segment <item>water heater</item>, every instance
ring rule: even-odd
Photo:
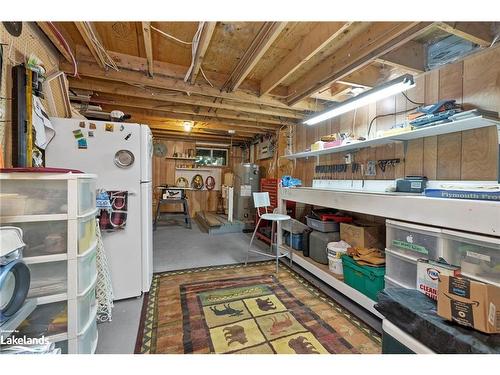
[[[252,192],[259,192],[260,178],[260,173],[259,166],[251,163],[243,163],[236,166],[234,170],[234,217],[245,224],[244,228],[247,229],[253,228],[255,215],[255,209],[253,203]]]

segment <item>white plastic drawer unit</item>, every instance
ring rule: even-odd
[[[89,323],[84,332],[76,338],[77,350],[77,354],[94,354],[97,344],[98,337],[97,324],[95,319]]]
[[[460,266],[462,275],[481,281],[489,283],[494,283],[500,287],[500,237],[491,237],[447,230],[443,230],[443,235],[445,240],[444,247],[445,258],[453,265]]]
[[[55,262],[46,262],[42,263],[28,264],[31,276],[30,288],[28,293],[28,297],[44,297],[53,296],[67,292],[67,261],[57,261]]]
[[[443,256],[443,248],[442,229],[431,227],[390,220],[386,220],[386,248],[415,257],[427,259],[436,260]]]
[[[407,288],[412,289],[416,289],[417,269],[417,262],[418,258],[414,257],[388,249],[385,250],[386,256],[386,276],[391,280]]]
[[[1,188],[0,211],[2,216],[44,215],[59,214],[66,214],[68,211],[68,185],[66,180],[37,179],[36,181],[29,179],[2,179],[1,184]]]
[[[96,206],[96,179],[87,178],[78,179],[78,215],[84,215],[89,213],[95,210]]]
[[[96,319],[96,312],[97,307],[95,289],[96,282],[94,282],[88,289],[87,291],[77,298],[77,313],[78,317],[77,322],[77,329],[78,333],[83,333],[84,328],[86,327],[91,319]]]
[[[77,261],[77,265],[78,269],[77,272],[78,276],[77,293],[80,294],[85,293],[91,284],[92,285],[95,281],[97,276],[96,251],[96,247],[94,247],[85,253],[78,256]]]
[[[95,209],[91,214],[85,217],[78,218],[78,254],[83,254],[96,245],[96,224]]]
[[[68,222],[65,220],[59,220],[57,221],[43,221],[33,222],[9,223],[9,225],[21,228],[23,232],[23,241],[27,244],[23,251],[23,255],[25,258],[59,254],[63,254],[67,252],[68,236]]]

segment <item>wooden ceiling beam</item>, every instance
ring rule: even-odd
[[[192,84],[194,84],[202,65],[203,60],[207,51],[212,37],[215,30],[216,22],[201,22],[201,31],[196,46],[193,59],[192,64],[186,75],[184,79],[185,82],[189,82]]]
[[[131,107],[167,111],[173,113],[186,114],[188,115],[203,116],[217,120],[233,120],[246,121],[254,125],[250,127],[274,129],[286,124],[284,123],[277,122],[269,123],[264,119],[248,116],[241,113],[222,110],[214,111],[209,111],[208,109],[169,102],[160,101],[151,99],[142,99],[136,98],[133,100],[126,96],[121,96],[105,94],[100,94],[91,98],[90,103],[95,104],[124,105]]]
[[[222,90],[229,92],[235,91],[245,79],[276,39],[286,26],[288,22],[264,22],[264,23],[244,54],[230,74],[228,79],[222,87]]]
[[[188,133],[180,131],[167,131],[157,130],[153,132],[153,139],[172,138],[181,139],[185,140],[214,141],[222,141],[226,143],[231,140],[231,136],[209,134],[203,133],[192,132]],[[232,137],[234,143],[235,141],[239,143],[249,141],[253,138],[248,138]]]
[[[382,72],[379,66],[369,65],[352,73],[346,76],[341,79],[336,81],[336,83],[353,86],[361,86],[367,88],[371,88],[377,85],[381,81],[382,77]]]
[[[96,42],[103,46],[102,40],[99,36],[96,29],[91,22],[83,21],[74,22],[76,27],[83,39],[88,49],[89,49],[95,60],[101,69],[107,69],[106,61],[101,50],[96,47]]]
[[[304,118],[303,114],[299,112],[285,103],[268,95],[260,97],[256,95],[240,91],[229,93],[221,91],[206,84],[197,83],[193,85],[184,82],[184,81],[163,76],[156,74],[154,79],[147,77],[142,73],[133,71],[117,71],[113,70],[103,71],[93,64],[86,62],[79,62],[78,69],[79,76],[101,79],[116,82],[127,83],[132,85],[153,87],[178,92],[200,95],[213,98],[226,99],[238,102],[252,104],[253,106],[260,105],[272,107],[281,109],[281,116],[298,119]],[[66,72],[72,73],[72,66],[65,62],[60,64],[60,68]],[[311,106],[307,103],[308,110],[318,110],[322,109],[311,102]],[[302,108],[307,107],[304,104]]]
[[[257,133],[251,134],[238,132],[231,134],[227,131],[205,127],[195,124],[191,131],[192,133],[199,134],[213,135],[220,136],[229,137],[233,136],[234,138],[241,139],[253,138],[255,136],[259,134]],[[182,125],[167,124],[155,121],[144,119],[148,124],[152,131],[162,131],[160,130],[171,131],[184,132]],[[209,132],[212,130],[217,132]]]
[[[147,69],[149,77],[154,77],[154,69],[153,50],[152,46],[151,27],[151,22],[147,21],[145,22],[141,22],[142,26],[142,31],[145,51],[146,55],[147,63]]]
[[[414,73],[421,73],[425,71],[425,48],[423,44],[415,41],[408,41],[405,45],[378,58],[375,61],[403,70]]]
[[[222,109],[277,117],[283,119],[283,121],[299,120],[304,117],[301,113],[288,109],[284,109],[263,105],[258,105],[246,103],[241,103],[233,100],[194,95],[187,95],[181,92],[144,85],[134,86],[130,84],[133,82],[111,80],[113,81],[109,81],[98,79],[77,79],[69,78],[71,88],[116,94],[127,95],[132,97],[151,98],[159,100]],[[70,72],[71,67],[68,63],[68,66],[62,66]],[[82,65],[79,63],[79,72],[82,76]],[[94,78],[98,78],[98,74],[93,74]],[[158,73],[154,79],[158,80]]]
[[[401,46],[421,34],[433,25],[429,22],[408,22],[404,23],[384,22],[374,22],[366,31],[355,38],[349,41],[332,56],[328,57],[305,74],[295,82],[289,86],[289,95],[288,104],[292,105],[314,93],[320,91],[332,83],[341,79],[359,69],[369,64],[377,58],[382,56]]]
[[[490,46],[492,42],[494,37],[491,22],[438,22],[436,26],[442,30],[449,33],[472,42],[481,46],[486,47]]]
[[[101,106],[105,111],[117,110],[121,110],[125,113],[140,115],[144,116],[145,115],[159,117],[167,119],[201,122],[217,125],[227,125],[232,127],[232,129],[236,130],[240,127],[244,128],[248,128],[256,124],[254,123],[232,120],[208,118],[205,116],[200,116],[184,114],[174,113],[167,111],[163,111],[159,109],[138,108],[130,105],[130,103],[120,104],[121,105],[113,104],[102,104]],[[263,132],[276,130],[276,127],[267,127],[263,125],[259,127]]]
[[[305,36],[300,40],[293,50],[284,57],[262,80],[260,84],[260,96],[268,93],[282,82],[300,67],[320,51],[333,40],[348,28],[352,24],[349,22],[320,22]]]
[[[53,27],[52,22],[36,22],[37,25],[48,38],[64,58],[64,59],[70,63],[72,63],[72,59],[71,56],[63,44],[59,39],[56,34]]]

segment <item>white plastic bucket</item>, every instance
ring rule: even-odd
[[[330,256],[328,257],[329,265],[329,270],[333,273],[342,277],[343,273],[342,259]]]

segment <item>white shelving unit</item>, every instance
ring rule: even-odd
[[[47,339],[67,348],[68,353],[93,353],[97,344],[97,339],[95,287],[97,278],[95,221],[96,211],[96,175],[71,173],[0,173],[2,209],[9,216],[0,216],[0,225],[8,225],[22,227],[24,240],[27,245],[24,254],[24,260],[32,272],[32,281],[30,292],[36,300],[37,307],[33,314],[45,315],[47,325],[57,317],[62,321],[66,320],[66,329],[60,329],[53,333],[41,331],[36,334],[44,334]],[[64,310],[67,316],[64,320]]]
[[[311,151],[301,152],[280,157],[292,160],[297,159],[313,157],[317,157],[334,153],[351,151],[363,148],[380,146],[399,141],[408,141],[414,139],[439,135],[481,128],[496,125],[500,129],[500,121],[497,119],[493,119],[483,116],[475,116],[438,125],[431,126],[404,133],[371,139],[354,143],[324,149],[315,151]]]

